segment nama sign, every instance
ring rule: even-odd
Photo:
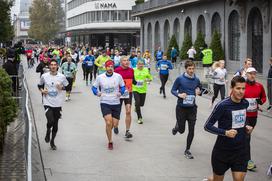
[[[116,3],[103,3],[99,2],[101,3],[95,3],[95,9],[112,9],[117,8]]]

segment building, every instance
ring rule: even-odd
[[[137,5],[132,8],[133,17],[139,17],[141,22],[141,50],[150,49],[153,53],[159,46],[166,50],[169,39],[174,33],[181,48],[185,33],[189,33],[194,43],[198,31],[205,35],[206,44],[210,45],[212,33],[217,29],[221,34],[221,39],[222,45],[225,51],[225,56],[227,67],[230,71],[236,71],[242,66],[244,58],[249,57],[253,59],[253,65],[261,75],[266,75],[269,67],[268,60],[271,56],[272,52],[271,44],[272,38],[271,24],[272,8],[272,1],[268,0],[166,0],[149,0],[145,2]]]
[[[132,18],[131,13],[133,4],[135,6],[135,0],[112,0],[108,1],[94,0],[66,0],[66,34],[69,38],[66,38],[67,43],[88,44],[91,46],[114,47],[127,47],[127,48],[139,46],[140,23],[139,19],[136,17]]]

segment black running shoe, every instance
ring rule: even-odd
[[[271,105],[267,108],[268,112],[272,107]]]
[[[54,140],[53,142],[51,139],[50,144],[52,150],[57,150],[57,148],[55,144],[54,145]]]
[[[160,94],[162,94],[162,89],[160,87]]]
[[[114,127],[114,133],[117,134],[119,133],[119,130],[117,126],[115,129]]]
[[[175,135],[177,134],[177,131],[174,127],[172,130],[172,134]]]
[[[189,150],[186,150],[184,153],[185,158],[190,159],[194,159],[194,158]]]
[[[45,142],[48,143],[49,143],[50,139],[50,132],[47,131],[45,138]]]
[[[125,137],[128,139],[133,137],[133,135],[129,132],[131,131],[126,131]]]

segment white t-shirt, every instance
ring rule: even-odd
[[[213,82],[219,85],[225,85],[226,81],[225,78],[227,74],[227,72],[225,68],[224,69],[220,68],[216,68],[214,71],[214,74],[215,82]],[[222,78],[224,79],[221,79]]]
[[[120,104],[120,97],[117,96],[117,95],[120,91],[120,87],[126,86],[125,85],[123,79],[120,74],[115,73],[110,77],[107,76],[106,73],[103,73],[98,76],[93,86],[97,88],[102,94],[100,98],[101,103],[103,103],[111,105],[116,105]]]
[[[44,85],[44,89],[46,89],[48,90],[48,94],[47,95],[43,95],[43,103],[45,106],[56,107],[62,107],[62,105],[64,101],[64,91],[60,90],[57,89],[57,84],[59,84],[63,86],[67,86],[69,84],[65,76],[62,74],[58,72],[57,75],[51,75],[49,71],[48,73],[44,73],[41,77],[39,84],[40,85]]]
[[[187,53],[189,58],[194,58],[195,53],[196,55],[196,50],[194,49],[189,49]]]

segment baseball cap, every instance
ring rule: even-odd
[[[249,67],[246,71],[246,73],[257,72],[255,68],[253,67]]]

